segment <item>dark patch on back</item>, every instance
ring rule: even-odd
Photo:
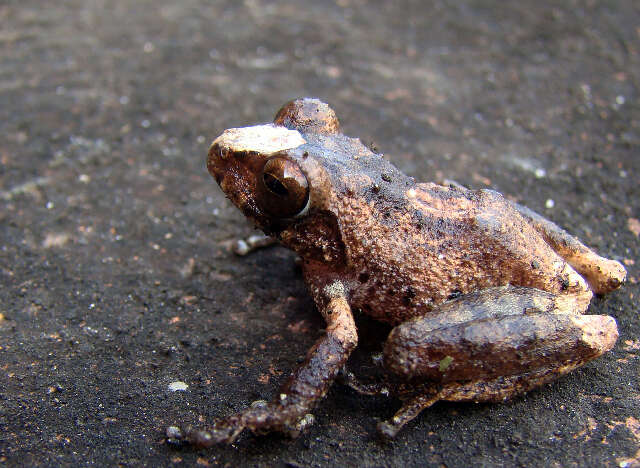
[[[405,306],[410,306],[417,293],[416,292],[412,286],[407,286],[403,294],[403,302]]]

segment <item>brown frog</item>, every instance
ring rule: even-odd
[[[289,102],[277,114],[273,124],[228,129],[213,142],[208,157],[208,170],[231,201],[264,232],[301,255],[305,282],[327,324],[325,334],[319,339],[273,401],[260,403],[215,423],[211,429],[188,432],[186,439],[200,447],[234,440],[245,427],[255,432],[279,431],[295,435],[312,419],[309,413],[337,377],[359,340],[352,312],[358,311],[394,326],[384,345],[383,363],[389,378],[377,385],[361,385],[347,372],[345,380],[362,393],[392,393],[405,401],[394,417],[378,425],[379,433],[391,438],[409,421],[436,401],[501,401],[551,381],[612,349],[618,337],[616,322],[611,316],[585,314],[593,294],[604,294],[621,286],[627,273],[619,262],[602,258],[552,222],[490,190],[469,190],[455,184],[417,183],[357,140],[343,135],[333,109],[319,100],[307,98]],[[175,427],[171,434],[182,437]]]

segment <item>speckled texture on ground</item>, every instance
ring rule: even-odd
[[[42,2],[9,0],[0,4],[0,396],[0,465],[66,465],[437,466],[622,466],[640,458],[640,323],[637,304],[640,258],[640,104],[640,8],[633,1],[501,2],[371,2],[347,0],[307,2],[233,1],[226,2],[143,0]],[[605,256],[625,262],[630,281],[620,290],[592,303],[591,311],[616,317],[621,335],[614,351],[559,381],[504,404],[437,404],[408,426],[391,445],[374,438],[376,420],[391,416],[399,402],[361,396],[336,384],[315,413],[317,423],[298,439],[244,435],[234,446],[201,451],[173,448],[163,441],[163,427],[178,422],[196,425],[239,409],[255,399],[270,397],[324,327],[287,250],[274,247],[240,259],[227,252],[231,239],[251,233],[241,215],[225,199],[204,167],[209,141],[226,128],[270,121],[281,104],[301,95],[319,96],[337,110],[345,133],[375,144],[402,170],[422,181],[449,178],[473,187],[491,187],[556,221]]]

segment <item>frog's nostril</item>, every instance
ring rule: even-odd
[[[212,148],[212,154],[221,159],[222,160],[226,160],[230,154],[231,152],[228,148],[221,146],[218,144],[214,144]]]
[[[232,152],[228,147],[222,146],[218,143],[214,143],[211,147],[209,153],[209,157],[208,159],[209,165],[216,165],[214,164],[227,160],[231,156]]]

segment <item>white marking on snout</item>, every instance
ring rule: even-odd
[[[212,145],[218,144],[221,148],[221,155],[226,151],[252,151],[257,153],[266,155],[290,149],[295,148],[307,142],[297,130],[290,130],[285,127],[272,124],[266,124],[256,126],[227,129],[217,138],[213,141]]]

